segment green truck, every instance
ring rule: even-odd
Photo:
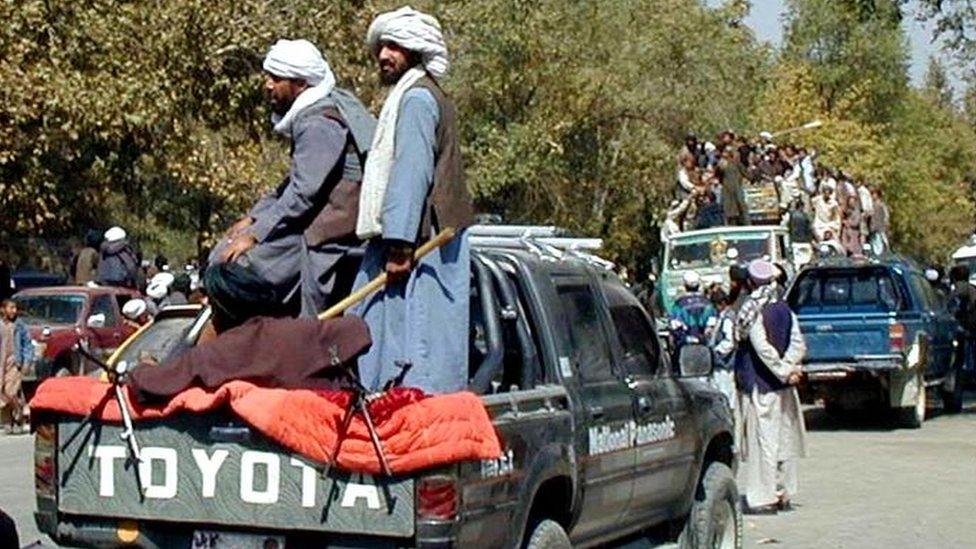
[[[676,299],[684,293],[683,275],[691,270],[701,275],[702,288],[718,283],[727,291],[729,286],[729,267],[733,264],[745,264],[755,259],[763,258],[783,267],[791,278],[794,271],[792,248],[788,231],[783,227],[775,225],[755,225],[751,226],[726,226],[682,232],[674,235],[664,243],[662,266],[657,286],[661,310],[665,315],[670,312]]]
[[[742,547],[742,522],[735,482],[731,412],[723,397],[706,381],[712,363],[708,352],[685,352],[676,371],[660,348],[652,318],[603,262],[553,239],[512,237],[501,228],[475,227],[473,233],[470,390],[480,393],[504,447],[498,459],[458,463],[408,476],[376,477],[328,469],[282,449],[229,414],[204,414],[135,423],[142,458],[138,466],[128,461],[119,426],[57,415],[34,415],[38,528],[58,543],[87,546],[196,547],[543,547],[594,546],[668,524],[684,547]],[[144,353],[163,359],[178,346],[193,343],[207,322],[209,309],[183,309],[162,315],[132,339],[115,360],[132,360]],[[137,472],[146,489],[139,493]]]

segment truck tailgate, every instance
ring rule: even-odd
[[[320,467],[288,452],[256,432],[233,426],[222,430],[228,424],[215,417],[185,415],[161,421],[138,422],[136,436],[142,452],[142,462],[137,468],[126,463],[128,448],[119,438],[120,426],[94,423],[82,425],[78,418],[65,419],[59,424],[57,465],[59,482],[58,511],[75,515],[241,527],[406,537],[414,535],[414,487],[411,478],[382,478],[332,471],[324,479]],[[136,473],[146,491],[140,496]]]
[[[807,347],[806,363],[829,362],[853,362],[859,357],[890,355],[889,331],[892,319],[886,314],[866,314],[862,315],[804,315],[800,320]]]

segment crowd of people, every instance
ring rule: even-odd
[[[129,241],[127,233],[122,227],[113,226],[103,233],[97,230],[89,230],[84,239],[84,245],[75,250],[69,264],[69,282],[78,285],[93,285],[122,287],[135,289],[146,296],[145,303],[146,312],[151,316],[165,306],[201,302],[205,299],[198,268],[192,261],[179,269],[172,268],[164,255],[156,255],[152,261],[142,258]],[[134,302],[125,313],[139,312],[136,314],[126,314],[126,318],[142,318],[141,310]]]
[[[817,162],[817,152],[791,143],[776,143],[772,134],[764,132],[749,140],[728,129],[718,134],[714,141],[702,141],[694,134],[688,134],[677,160],[675,198],[669,206],[662,230],[662,241],[677,232],[726,225],[747,225],[761,213],[751,210],[746,194],[748,188],[761,186],[774,191],[778,208],[775,221],[789,228],[793,243],[814,245],[820,253],[859,256],[871,253],[878,255],[888,251],[890,215],[881,187],[850,175],[846,172],[824,166]]]

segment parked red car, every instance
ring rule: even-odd
[[[24,374],[25,382],[38,382],[52,375],[83,375],[89,370],[72,349],[74,345],[80,343],[97,356],[106,357],[136,330],[130,323],[125,322],[121,312],[122,306],[131,299],[140,297],[139,293],[132,289],[110,287],[59,286],[26,289],[12,296],[18,305],[20,316],[27,325],[35,348],[35,363]]]

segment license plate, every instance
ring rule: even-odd
[[[198,531],[194,532],[191,544],[191,549],[285,549],[284,537],[280,536],[214,531]]]

